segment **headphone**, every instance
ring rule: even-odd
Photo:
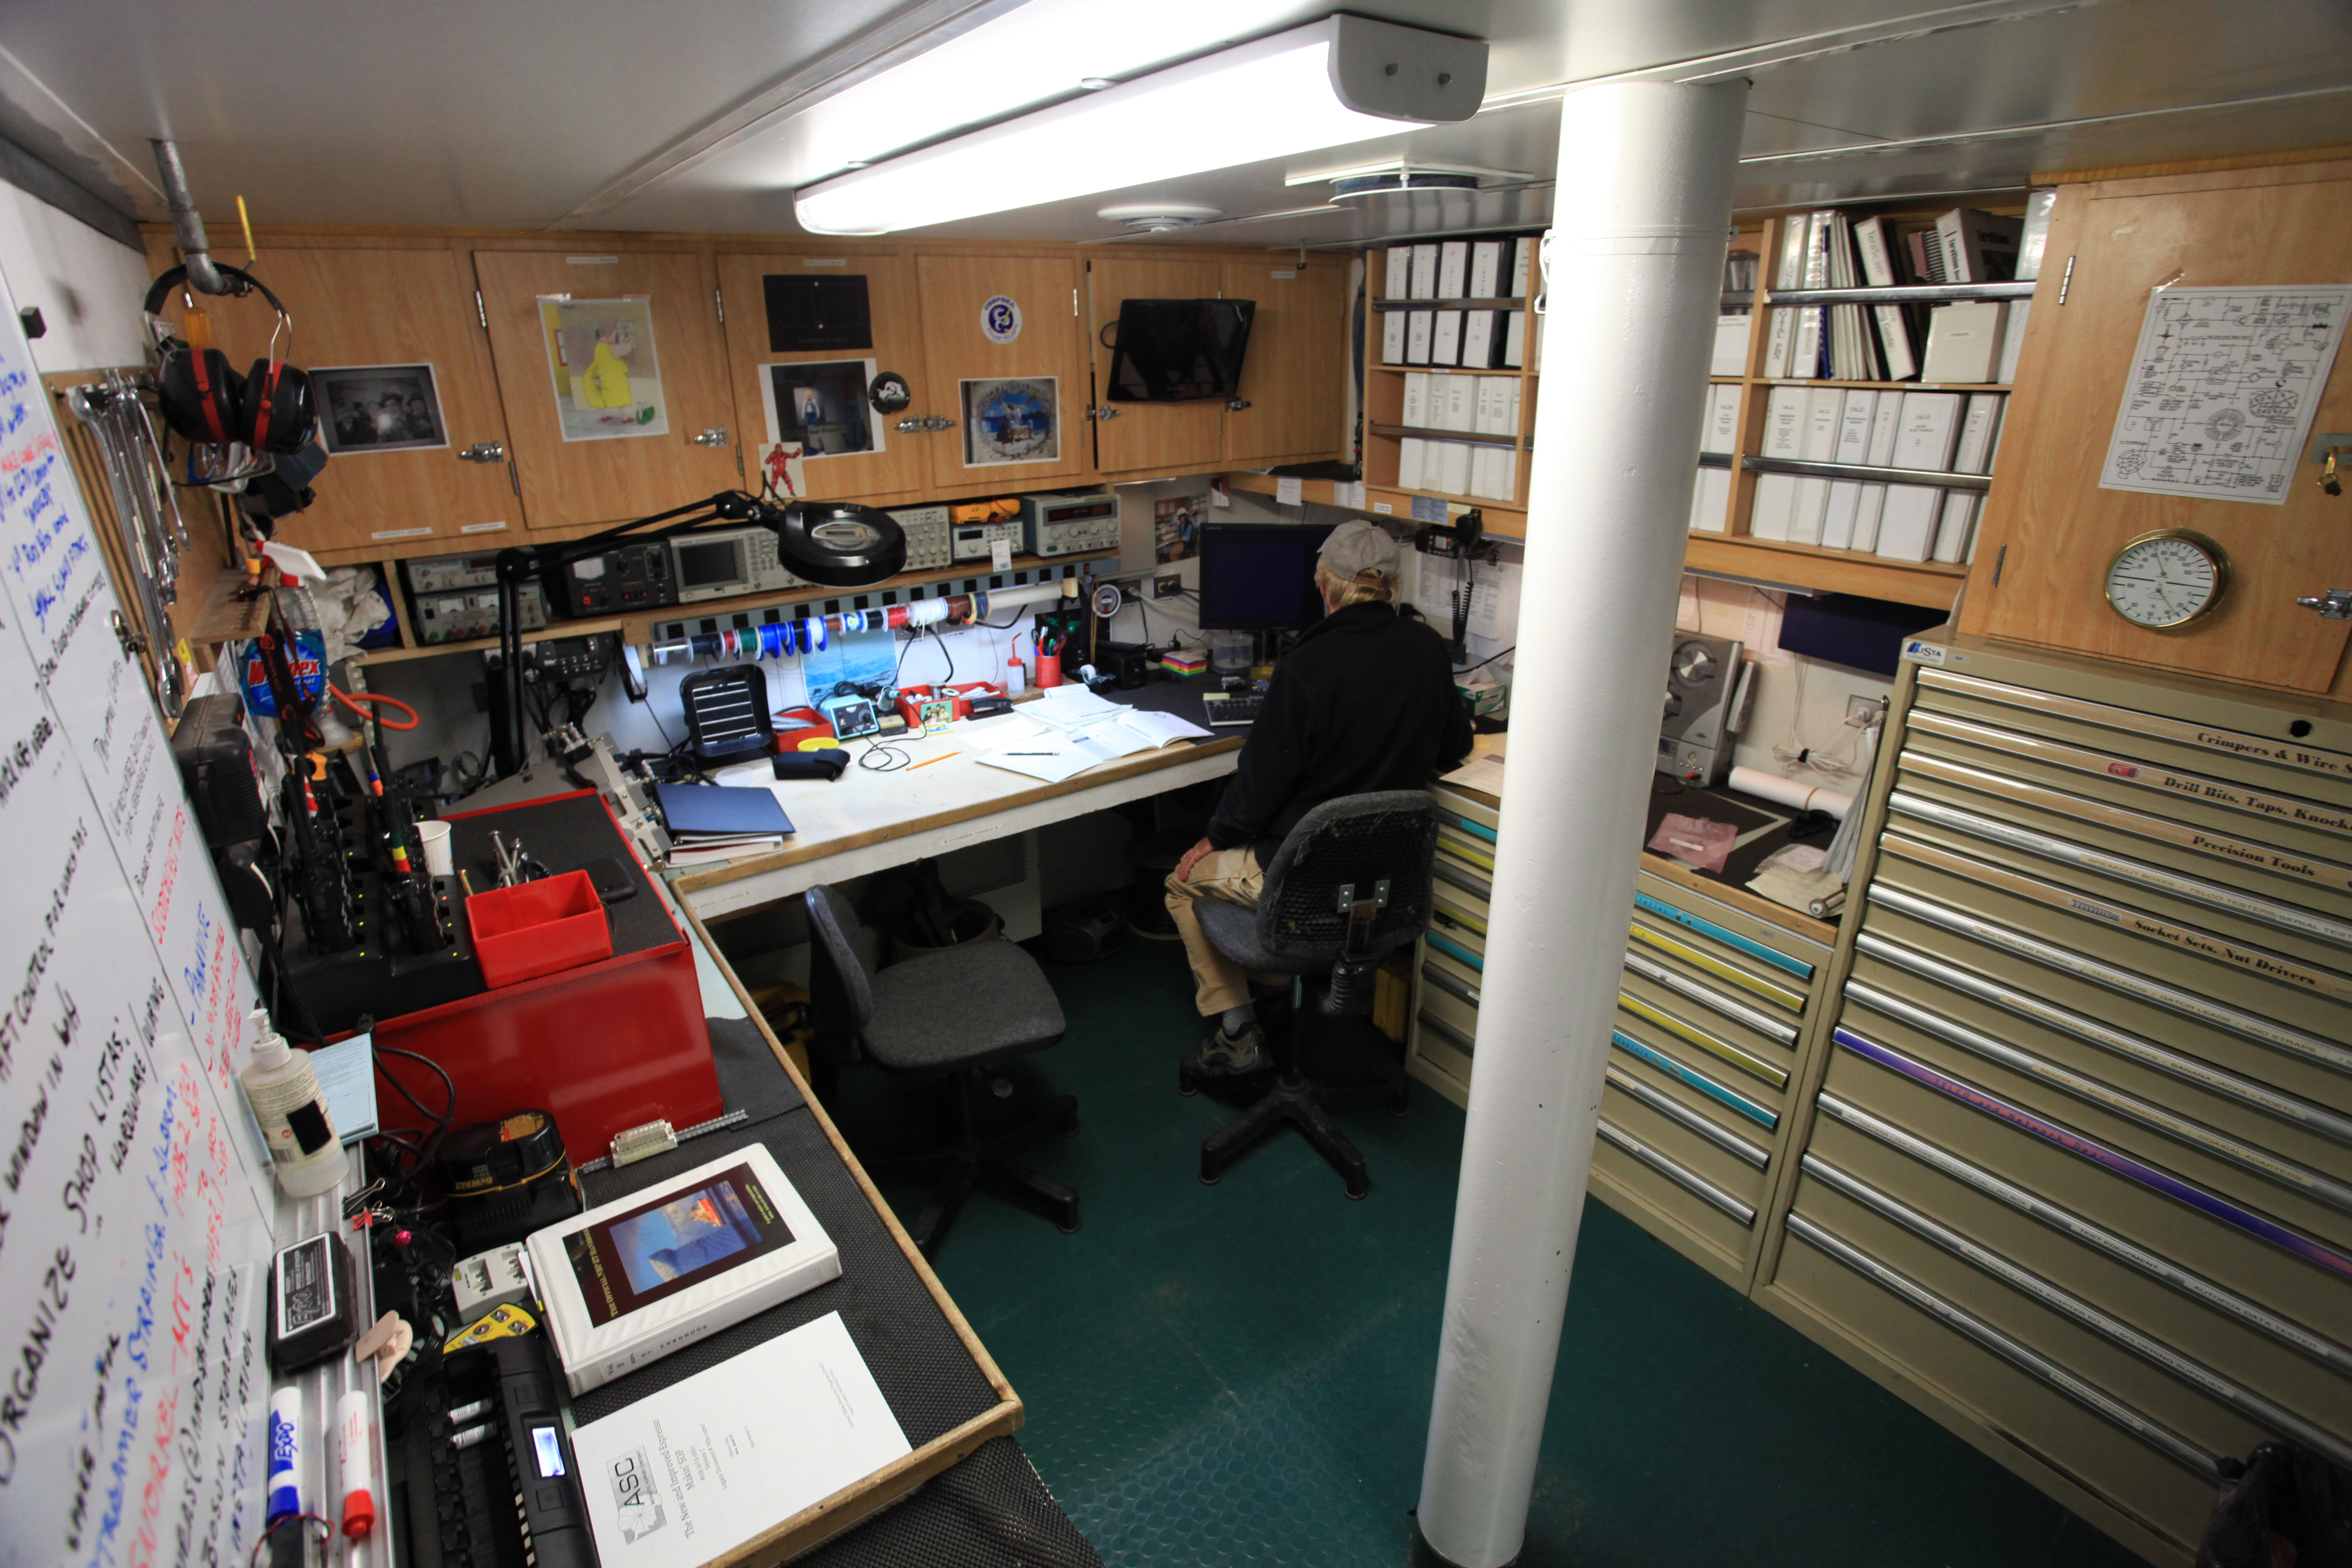
[[[169,428],[190,441],[222,446],[239,442],[257,453],[293,455],[310,439],[317,423],[312,388],[308,374],[276,356],[278,332],[291,332],[291,316],[269,288],[244,269],[215,264],[221,275],[237,284],[236,293],[259,292],[278,314],[268,353],[240,377],[219,349],[195,349],[175,336],[163,339],[158,378],[160,409]],[[150,317],[158,315],[171,289],[186,281],[187,267],[179,265],[155,279],[142,306]]]

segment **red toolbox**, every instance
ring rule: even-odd
[[[376,1023],[375,1044],[423,1056],[446,1071],[457,1089],[456,1122],[493,1121],[529,1107],[552,1114],[574,1164],[606,1152],[614,1133],[658,1118],[682,1128],[720,1116],[723,1110],[691,946],[599,795],[585,791],[451,816],[453,861],[482,897],[497,898],[493,828],[555,874],[549,880],[503,891],[529,893],[529,901],[560,900],[559,882],[597,902],[595,870],[625,877],[631,894],[602,908],[573,908],[570,926],[583,931],[590,915],[600,927],[610,914],[609,956],[502,984],[496,973],[475,994]],[[422,1063],[383,1055],[379,1065],[425,1106],[437,1111],[448,1097],[437,1074]],[[386,1129],[431,1130],[405,1096],[379,1084],[378,1111]],[[494,934],[477,954],[494,972],[501,963]],[[468,909],[467,928],[481,930]]]

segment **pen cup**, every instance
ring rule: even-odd
[[[1035,684],[1041,690],[1057,687],[1062,683],[1061,660],[1058,656],[1040,654],[1035,659]]]
[[[428,875],[436,878],[447,878],[454,875],[453,849],[451,844],[452,825],[445,821],[427,820],[417,823],[418,837],[422,842],[424,863]]]

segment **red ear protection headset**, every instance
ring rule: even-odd
[[[218,349],[194,349],[174,337],[164,342],[158,379],[160,409],[169,428],[190,441],[214,445],[242,443],[256,452],[285,455],[296,452],[310,439],[315,426],[315,407],[308,374],[276,357],[278,332],[291,331],[291,318],[272,290],[247,271],[223,265],[217,270],[236,285],[236,293],[260,292],[278,316],[268,357],[255,361],[247,375],[238,376]],[[143,303],[151,317],[161,310],[171,289],[185,281],[184,266],[173,268],[155,279]]]

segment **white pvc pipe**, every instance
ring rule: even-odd
[[[1564,99],[1523,583],[1524,600],[1545,609],[1521,618],[1518,668],[1569,672],[1569,679],[1520,683],[1514,699],[1510,768],[1502,809],[1474,1073],[1418,1526],[1436,1555],[1464,1568],[1498,1568],[1520,1552],[1588,1177],[1660,721],[1659,694],[1674,626],[1747,84],[1624,83],[1585,88]]]

